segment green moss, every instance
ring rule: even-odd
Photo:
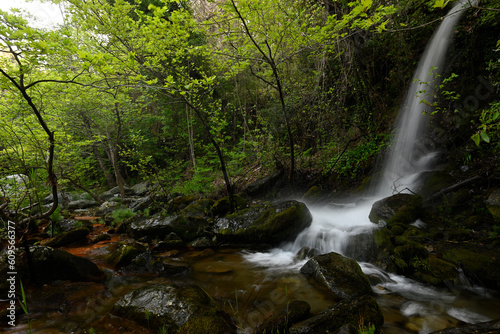
[[[464,241],[469,240],[473,237],[472,236],[471,232],[463,228],[458,228],[447,231],[447,234],[448,240],[457,241]]]
[[[412,242],[401,246],[399,246],[394,249],[394,253],[403,260],[408,263],[411,260],[415,258],[420,259],[425,259],[428,257],[428,253],[427,249],[423,246],[417,243]]]
[[[402,235],[405,231],[405,227],[401,224],[396,224],[391,227],[391,231],[393,235],[398,236]]]
[[[385,228],[380,228],[382,229],[377,229],[374,234],[374,240],[376,244],[379,249],[392,248],[392,244],[390,238],[392,236],[392,232]]]

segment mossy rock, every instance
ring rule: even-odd
[[[391,240],[392,232],[389,230],[385,228],[381,228],[374,231],[374,238],[376,246],[380,249],[384,249],[393,248],[393,246]]]
[[[301,231],[310,225],[312,221],[312,217],[307,207],[303,203],[295,201],[286,201],[271,205],[261,205],[242,210],[226,217],[218,220],[215,225],[215,230],[219,242],[223,243],[244,244],[276,244],[280,242],[290,240],[297,236]]]
[[[81,228],[76,228],[71,230],[67,232],[64,232],[50,239],[41,242],[41,245],[49,247],[57,248],[78,242],[87,242],[86,237],[90,234],[89,228],[83,227]]]
[[[427,276],[423,276],[422,280],[431,284],[440,286],[445,285],[446,282],[449,282],[453,283],[458,275],[457,267],[451,263],[441,259],[434,257],[429,257],[426,263],[426,267],[422,268],[422,270],[427,272]]]
[[[175,216],[164,217],[158,216],[147,218],[140,218],[133,221],[127,228],[127,233],[132,237],[136,239],[140,239],[144,237],[149,241],[156,240],[161,240],[167,237],[170,233],[174,232],[186,242],[188,242],[205,235],[208,231],[210,224],[208,220],[204,218],[188,216],[179,215]]]
[[[488,197],[485,202],[487,208],[493,217],[494,220],[498,223],[500,223],[500,188],[496,188],[498,189],[494,189],[489,193]]]
[[[107,262],[113,265],[117,269],[128,265],[132,263],[133,259],[139,255],[147,251],[146,247],[141,244],[134,241],[128,241],[125,243],[120,243],[116,245],[111,245],[110,247],[112,251],[110,255],[107,258]]]
[[[198,197],[194,195],[190,196],[178,196],[170,200],[167,204],[167,212],[170,213],[174,213],[180,211],[184,209],[190,204],[198,199]]]
[[[407,237],[422,237],[424,236],[424,232],[421,230],[413,226],[408,227],[402,235],[402,236]]]
[[[484,246],[477,244],[468,243],[466,244],[462,243],[462,244],[453,245],[447,249],[442,253],[443,259],[463,269],[464,274],[475,283],[491,288],[496,289],[500,289],[500,271],[497,269],[500,268],[500,255],[497,249]]]
[[[179,215],[197,217],[203,217],[208,214],[208,213],[212,207],[214,205],[215,201],[211,199],[199,199],[189,204],[186,208],[182,209],[179,213]]]
[[[396,247],[394,250],[395,255],[402,259],[408,264],[412,259],[425,259],[429,256],[427,249],[423,246],[415,242],[411,242],[404,245]]]
[[[229,196],[225,196],[214,203],[212,207],[211,207],[209,211],[209,215],[213,217],[218,216],[224,216],[230,212],[230,205]],[[235,206],[235,210],[238,211],[243,209],[247,207],[247,202],[245,199],[238,195],[234,195],[233,198]]]
[[[376,223],[380,221],[386,221],[390,226],[396,223],[408,224],[412,223],[418,219],[422,211],[423,205],[423,201],[421,196],[408,194],[397,194],[378,201],[374,203],[370,212],[369,217],[370,221]]]
[[[395,224],[391,227],[391,231],[394,236],[399,236],[403,235],[406,229],[407,228],[403,225],[398,223],[399,224]]]

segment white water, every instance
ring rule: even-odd
[[[376,189],[377,197],[385,197],[391,195],[395,192],[416,186],[415,181],[420,173],[432,167],[432,163],[437,154],[434,150],[434,145],[426,136],[428,117],[423,112],[433,110],[428,106],[434,102],[435,87],[439,85],[444,60],[456,25],[468,5],[468,0],[461,0],[456,3],[434,33],[423,54],[415,72],[404,102],[400,109],[395,128],[396,132],[393,139],[391,149],[384,162],[381,176]]]
[[[250,262],[269,269],[298,271],[306,260],[298,260],[296,256],[298,251],[305,247],[316,250],[320,253],[336,252],[360,261],[366,261],[360,253],[359,245],[365,242],[358,237],[362,235],[370,235],[377,226],[369,221],[368,217],[372,204],[378,199],[392,195],[396,191],[414,187],[415,181],[420,173],[429,169],[436,155],[421,138],[425,135],[427,119],[423,113],[425,106],[421,101],[433,102],[433,90],[437,82],[436,77],[440,72],[455,27],[464,11],[465,0],[461,0],[450,11],[433,35],[423,55],[406,96],[406,100],[400,111],[396,127],[397,131],[382,171],[382,176],[377,185],[376,197],[360,206],[352,205],[339,209],[317,208],[310,208],[313,218],[311,226],[300,233],[294,242],[287,243],[267,252],[245,253],[244,258]],[[475,323],[490,320],[487,316],[479,314],[465,307],[459,293],[433,288],[401,276],[388,273],[366,262],[359,262],[365,274],[378,277],[381,282],[373,288],[379,295],[394,294],[401,297],[404,301],[400,306],[400,314],[405,317],[419,320],[417,327],[420,334],[443,328],[443,319],[448,317],[469,323]],[[418,228],[424,228],[425,224],[418,220],[414,225]],[[484,294],[484,290],[472,287],[468,287],[472,290]]]

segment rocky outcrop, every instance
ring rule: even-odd
[[[188,333],[192,334],[213,333],[237,333],[227,314],[220,310],[215,301],[200,288],[194,285],[186,286],[180,286],[165,284],[157,284],[140,288],[129,293],[118,300],[113,308],[112,313],[119,316],[136,321],[154,329],[166,328],[168,333]]]
[[[316,256],[308,261],[299,271],[307,278],[313,280],[329,290],[334,294],[336,298],[343,299],[354,299],[366,295],[370,295],[373,293],[368,278],[365,276],[357,262],[349,258],[347,258],[337,253],[332,252],[330,253]]]
[[[295,201],[284,201],[274,205],[264,204],[251,207],[227,216],[223,218],[218,219],[215,225],[215,231],[217,235],[217,239],[220,243],[237,244],[274,244],[294,238],[300,232],[311,224],[312,218],[308,208],[303,203]]]
[[[356,299],[344,300],[323,311],[318,315],[310,318],[292,326],[289,330],[289,334],[306,334],[329,333],[335,333],[340,329],[347,325],[356,328],[368,328],[375,326],[375,332],[379,333],[384,322],[384,318],[379,306],[373,296],[366,295]]]

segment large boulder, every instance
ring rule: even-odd
[[[213,299],[197,286],[180,286],[165,284],[157,284],[143,287],[128,293],[117,301],[113,308],[112,313],[119,316],[136,321],[154,329],[166,328],[168,333],[181,333],[200,334],[209,333],[214,334],[221,333],[236,333],[236,329],[230,320],[229,316],[221,310]]]
[[[374,203],[370,212],[369,217],[370,221],[374,223],[379,223],[380,221],[384,221],[390,224],[394,223],[409,224],[415,222],[419,217],[421,213],[423,205],[422,197],[418,195],[404,194],[397,194],[378,201]]]
[[[43,246],[33,246],[29,249],[34,272],[38,283],[47,283],[56,280],[83,281],[100,281],[104,279],[105,275],[94,263],[87,259],[73,255],[65,251]],[[17,257],[16,268],[19,278],[24,282],[30,282],[35,283],[33,277],[30,273],[26,254],[23,252],[18,252],[16,256]],[[9,272],[7,258],[6,254],[0,257],[0,285],[0,291],[6,287],[2,283],[7,283],[5,275]]]
[[[373,292],[368,279],[362,271],[358,263],[335,252],[316,256],[308,261],[299,271],[308,279],[313,279],[318,283],[332,292],[337,298],[344,299],[354,299],[366,295],[371,295]]]
[[[381,310],[374,297],[366,295],[357,299],[348,300],[344,300],[321,312],[320,314],[293,325],[289,330],[289,334],[307,334],[330,333],[335,333],[346,325],[349,325],[356,328],[368,328],[375,326],[375,332],[379,333],[384,322],[384,318]]]
[[[142,217],[135,220],[128,226],[127,233],[132,237],[136,239],[144,237],[150,240],[163,240],[172,232],[176,234],[186,242],[191,241],[199,237],[204,236],[209,226],[208,221],[204,218],[180,215],[176,215],[163,218],[159,215],[149,218]]]
[[[217,220],[215,228],[219,242],[233,244],[275,244],[292,239],[311,224],[312,217],[306,205],[297,201],[292,200],[282,202],[272,205],[264,204],[251,207]]]

